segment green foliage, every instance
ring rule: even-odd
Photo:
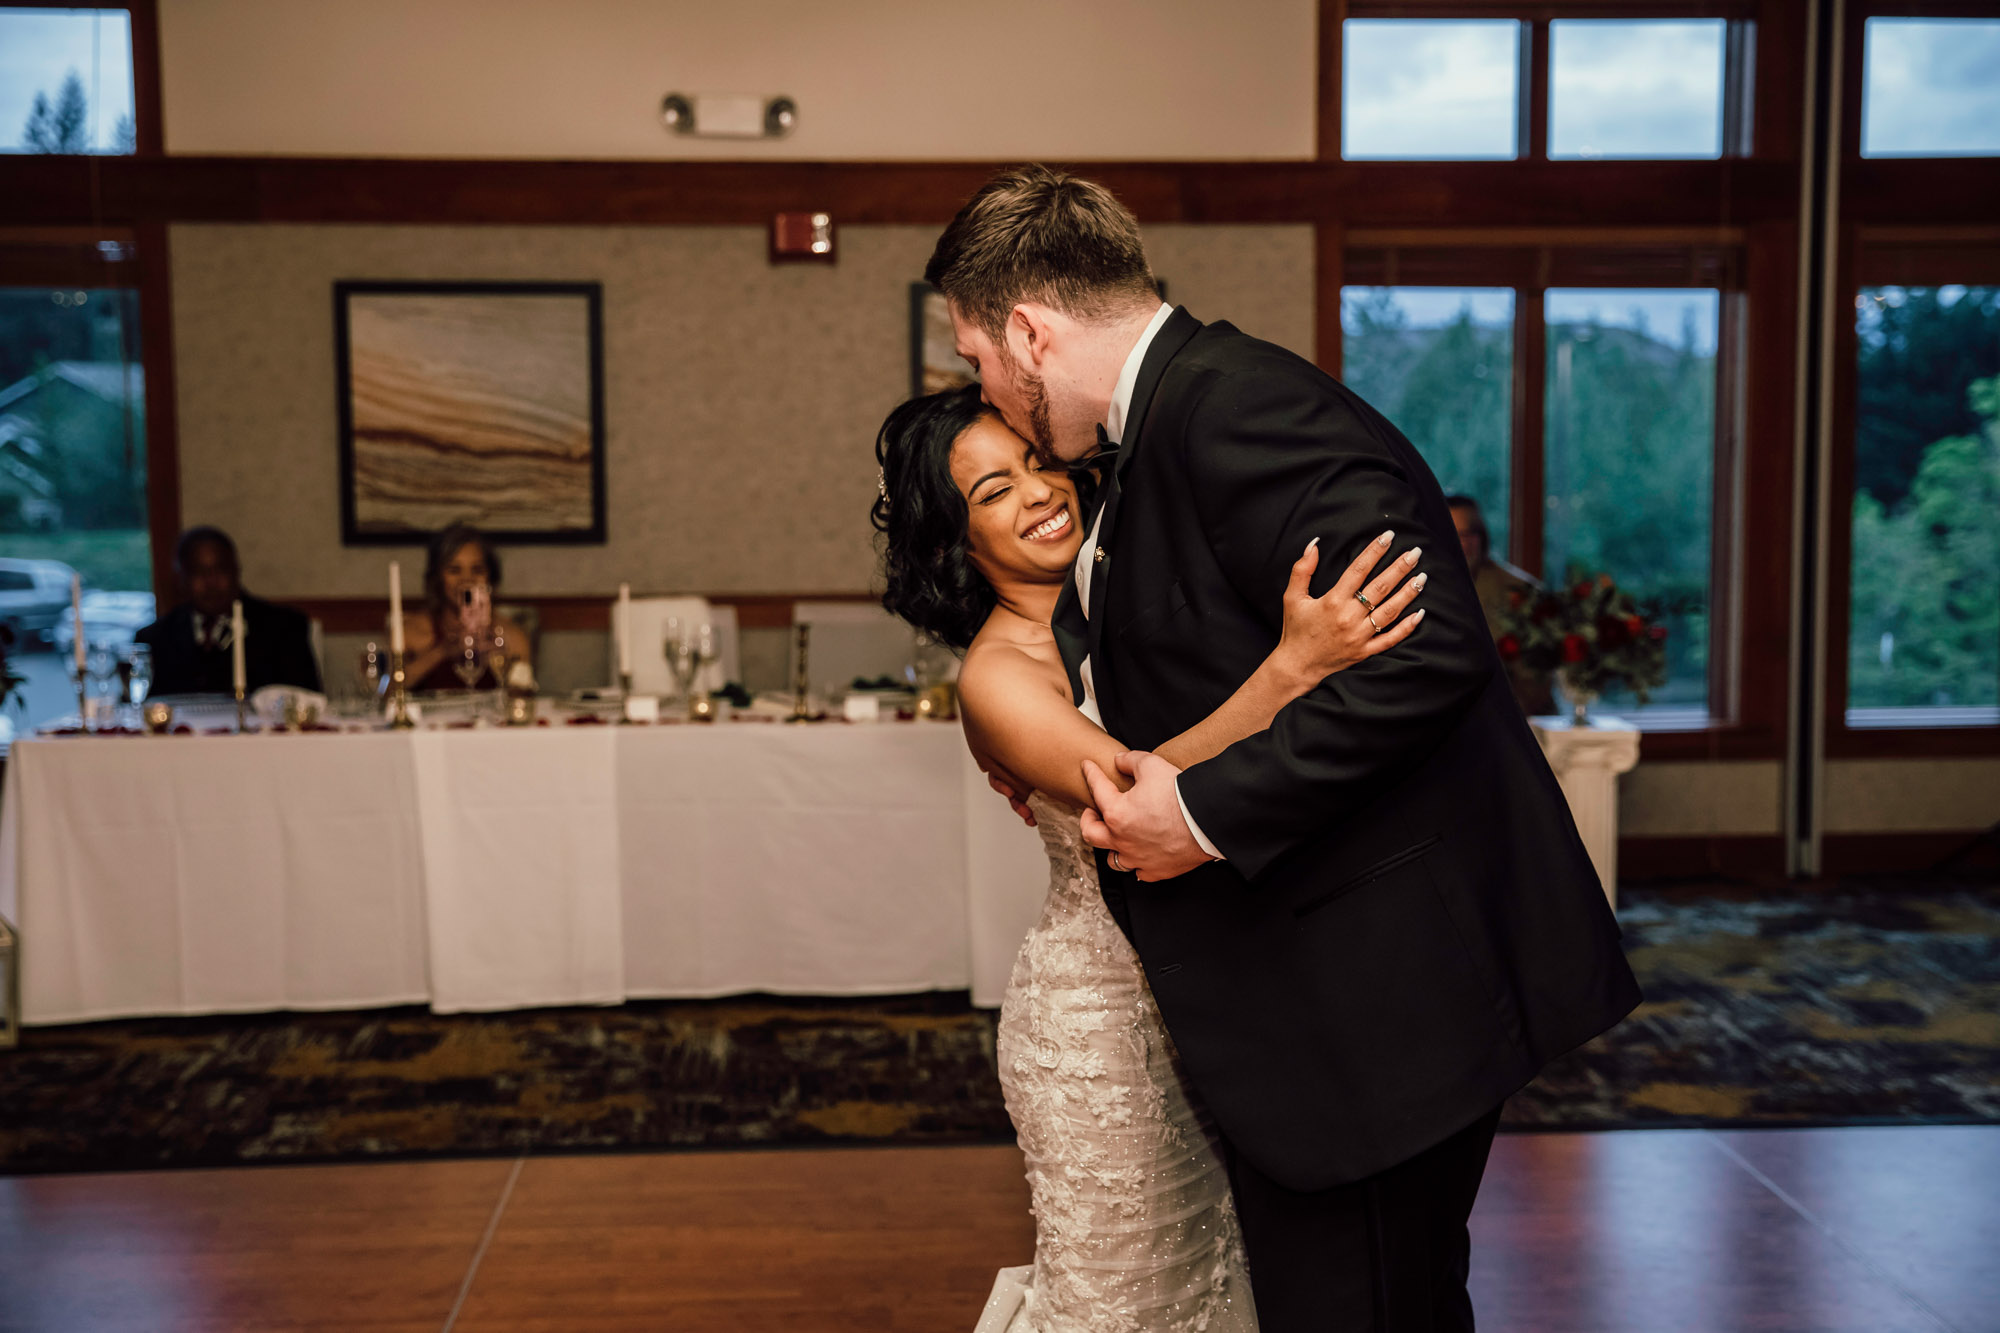
[[[1418,449],[1446,491],[1470,495],[1479,502],[1497,555],[1506,553],[1510,465],[1512,344],[1510,328],[1480,326],[1467,309],[1443,328],[1411,330],[1390,289],[1378,289],[1346,311],[1351,326],[1344,338],[1343,380],[1394,423]]]
[[[1714,461],[1716,363],[1713,355],[1696,351],[1689,336],[1676,348],[1638,331],[1590,324],[1557,324],[1548,332],[1545,566],[1609,570],[1638,596],[1666,608],[1670,633],[1663,702],[1705,703]]]
[[[0,533],[0,554],[10,558],[57,560],[70,565],[80,573],[87,588],[115,591],[148,591],[153,587],[148,532],[143,528],[118,530],[45,533]]]
[[[1906,499],[1927,449],[1940,439],[1976,435],[1981,421],[1967,398],[1966,385],[2000,372],[2000,288],[1933,288],[1876,287],[1861,290],[1857,313],[1858,357],[1856,436],[1856,487],[1893,511]]]
[[[88,112],[84,88],[78,73],[72,69],[66,76],[52,104],[45,92],[36,94],[23,135],[23,146],[28,152],[50,154],[79,154],[91,151],[88,133]]]
[[[1849,707],[1992,705],[2000,701],[2000,376],[1974,381],[1966,397],[1977,427],[1972,432],[1937,440],[1923,450],[1906,493],[1893,505],[1857,488],[1853,520],[1852,607],[1849,649]]]

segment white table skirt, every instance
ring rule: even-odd
[[[0,834],[0,911],[21,929],[24,1022],[45,1024],[117,1017],[427,1003],[442,1012],[738,993],[861,994],[971,988],[976,1004],[997,1005],[1021,938],[1038,913],[1048,877],[1039,842],[984,785],[954,726],[571,727],[391,734],[23,740],[12,747]]]

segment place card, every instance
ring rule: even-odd
[[[850,722],[876,722],[881,718],[880,700],[877,696],[865,692],[855,691],[846,695],[843,704],[843,710],[846,720]]]
[[[633,723],[657,723],[660,718],[660,702],[657,696],[647,695],[628,695],[624,700],[624,716],[627,721]]]

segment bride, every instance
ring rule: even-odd
[[[876,443],[883,476],[873,521],[885,537],[886,607],[964,655],[959,684],[965,733],[979,763],[1001,786],[1034,793],[1028,805],[1049,853],[1053,877],[1041,916],[1019,951],[1001,1009],[997,1053],[1005,1100],[1027,1163],[1037,1237],[1034,1265],[1002,1271],[976,1333],[1136,1333],[1153,1330],[1249,1333],[1257,1322],[1226,1173],[1213,1145],[1206,1113],[1184,1081],[1139,961],[1100,898],[1094,857],[1079,833],[1079,810],[1090,802],[1080,765],[1088,758],[1109,775],[1123,746],[1104,733],[1089,703],[1077,708],[1049,625],[1056,601],[1078,555],[1089,519],[1076,477],[1037,465],[1027,443],[984,406],[976,386],[914,399],[891,413]],[[1270,725],[1277,711],[1331,673],[1393,646],[1414,631],[1423,611],[1398,619],[1425,583],[1406,557],[1363,586],[1388,547],[1372,542],[1323,598],[1308,592],[1318,550],[1309,545],[1295,565],[1283,602],[1283,639],[1252,677],[1210,715],[1158,749],[1183,769]],[[1364,616],[1356,590],[1375,603],[1379,635]]]

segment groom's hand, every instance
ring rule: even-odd
[[[1175,784],[1180,769],[1152,752],[1128,751],[1117,755],[1117,767],[1135,783],[1124,793],[1094,762],[1086,759],[1081,767],[1095,807],[1084,811],[1081,818],[1082,835],[1092,846],[1115,853],[1114,867],[1133,871],[1141,881],[1159,881],[1182,875],[1211,859],[1197,844],[1182,812]]]

